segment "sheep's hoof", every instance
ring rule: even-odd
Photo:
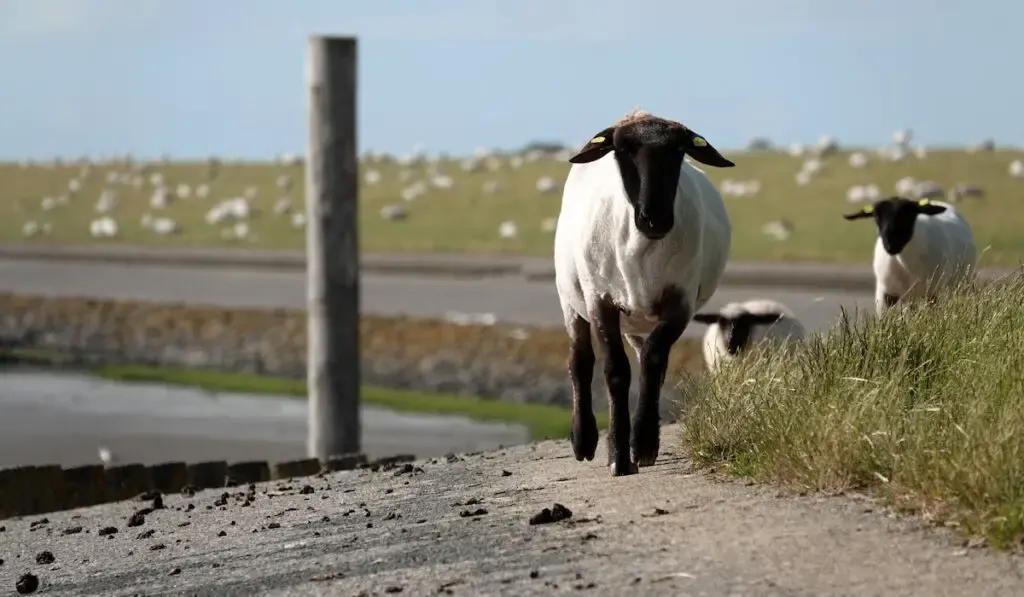
[[[594,459],[599,441],[599,434],[595,417],[591,414],[582,414],[573,417],[572,426],[570,437],[575,457],[579,461],[585,460],[590,461]]]
[[[634,454],[632,460],[640,467],[647,467],[652,466],[656,463],[657,455],[657,451],[652,455],[638,456]]]
[[[656,462],[658,456],[659,448],[657,440],[652,445],[644,446],[634,446],[631,450],[631,459],[641,467],[653,466]]]
[[[612,463],[609,468],[613,477],[637,474],[639,469],[636,463],[632,461],[620,467],[616,463]]]
[[[654,465],[658,457],[660,441],[660,430],[655,422],[655,425],[645,424],[638,425],[634,427],[633,440],[631,447],[631,459],[641,467],[645,467]],[[653,427],[647,430],[646,427]]]

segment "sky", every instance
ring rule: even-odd
[[[1024,145],[1024,77],[1020,77],[1024,45],[1024,2],[995,0],[294,0],[0,0],[0,159],[113,154],[132,150],[137,156],[205,157],[212,155],[257,158],[304,151],[307,136],[305,62],[309,35],[358,36],[358,147],[405,154],[420,144],[429,151],[462,154],[481,148],[515,149],[537,139],[579,145],[635,106],[684,122],[720,148],[740,148],[753,136],[764,136],[779,144],[812,143],[826,133],[849,145],[884,144],[896,128],[912,128],[916,140],[931,145],[961,145],[987,138],[1010,145]]]

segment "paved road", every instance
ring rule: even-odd
[[[305,281],[303,272],[184,267],[165,265],[129,265],[89,262],[65,263],[50,261],[0,260],[0,290],[59,296],[82,296],[199,303],[233,306],[304,308],[305,302]],[[520,277],[494,277],[477,280],[380,274],[363,276],[362,282],[362,308],[365,313],[388,315],[403,313],[421,317],[442,317],[449,311],[472,312],[493,312],[502,320],[534,325],[561,326],[561,316],[553,283],[549,281],[526,282]],[[839,313],[839,307],[870,306],[871,296],[862,292],[824,292],[777,288],[721,287],[708,308],[733,300],[740,300],[757,296],[774,298],[790,305],[812,330],[826,328]],[[701,326],[694,325],[687,329],[687,337],[696,337],[704,331]]]
[[[838,596],[1007,597],[1024,595],[1019,559],[1011,555],[963,549],[948,531],[887,516],[883,509],[861,498],[782,498],[771,489],[711,480],[693,472],[678,446],[678,429],[666,426],[660,463],[636,476],[613,479],[599,462],[576,463],[566,442],[546,442],[468,458],[458,462],[421,463],[423,473],[350,471],[296,482],[261,484],[251,505],[243,508],[244,488],[222,508],[212,507],[221,490],[201,492],[191,499],[173,495],[139,527],[126,527],[131,512],[147,504],[127,502],[47,515],[48,523],[31,525],[42,517],[2,521],[8,530],[0,536],[0,591],[11,592],[18,576],[30,571],[39,577],[41,594],[59,596],[196,595],[540,595],[689,595],[771,597]],[[573,517],[552,525],[528,525],[528,518],[556,502],[568,507]],[[51,551],[55,562],[36,564],[37,553]],[[118,533],[99,537],[97,530],[114,525]],[[299,493],[307,482],[314,493]],[[82,532],[62,534],[72,526]]]
[[[0,467],[30,464],[60,464],[66,466],[99,463],[98,448],[105,445],[123,462],[151,464],[169,461],[193,462],[212,459],[282,461],[305,457],[306,409],[305,401],[229,394],[205,394],[194,390],[156,385],[115,383],[80,375],[0,370]],[[363,409],[363,446],[370,457],[409,453],[424,457],[441,455],[454,451],[472,451],[527,442],[527,431],[519,426],[479,423],[456,417],[413,416],[370,407]]]

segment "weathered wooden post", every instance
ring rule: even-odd
[[[356,117],[357,43],[355,38],[325,37],[316,36],[309,39],[307,63],[308,97],[308,142],[306,160],[308,357],[307,370],[309,399],[308,455],[325,461],[332,456],[359,452],[361,448],[359,318],[359,259],[357,225],[357,196],[358,190]]]

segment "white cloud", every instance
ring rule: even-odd
[[[35,41],[51,39],[94,35],[129,27],[151,23],[168,7],[164,1],[149,0],[0,0],[0,41]]]

